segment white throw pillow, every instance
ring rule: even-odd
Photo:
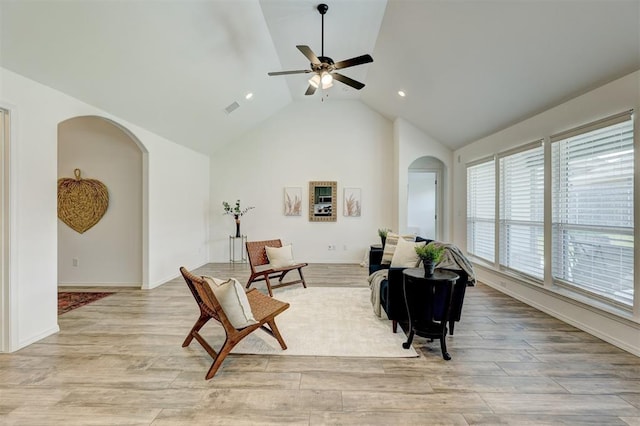
[[[247,297],[243,287],[236,279],[232,278],[225,280],[215,278],[207,276],[202,277],[209,285],[227,317],[235,329],[240,329],[257,323],[254,317]]]
[[[397,267],[414,268],[419,265],[420,259],[415,250],[415,247],[424,246],[427,242],[410,242],[400,238],[397,243],[391,262],[391,267]]]
[[[399,239],[403,239],[411,242],[415,241],[415,235],[401,235],[394,233],[389,232],[385,241],[383,252],[383,256],[381,262],[384,266],[386,264],[390,265]]]
[[[291,266],[296,264],[293,258],[292,250],[292,246],[290,244],[282,247],[273,247],[265,246],[267,257],[272,268],[276,269]]]

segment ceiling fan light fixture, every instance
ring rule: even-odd
[[[322,83],[322,89],[327,89],[332,87],[333,86],[333,82],[331,81],[330,80],[328,84]]]
[[[315,74],[312,78],[308,80],[308,81],[310,85],[317,89],[320,85],[321,81],[321,77],[317,74]]]
[[[333,77],[329,72],[325,71],[323,71],[321,75],[321,80],[323,84],[323,88],[325,88],[325,86],[329,87],[331,87],[327,85],[332,85]]]

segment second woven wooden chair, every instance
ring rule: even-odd
[[[301,283],[306,289],[306,283],[301,269],[309,264],[307,263],[293,263],[286,266],[278,267],[271,265],[266,251],[266,247],[277,248],[282,248],[282,243],[280,239],[275,240],[253,241],[246,242],[246,247],[251,270],[251,274],[246,284],[246,288],[250,287],[252,283],[260,281],[265,281],[269,295],[273,296],[272,289],[276,288]],[[285,282],[283,281],[287,273],[296,269],[299,275],[299,279]],[[278,283],[271,285],[271,279],[278,278]]]

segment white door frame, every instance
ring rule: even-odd
[[[15,327],[12,317],[12,300],[11,281],[12,271],[11,264],[12,258],[11,254],[12,224],[13,217],[11,213],[11,162],[13,153],[11,149],[11,127],[12,115],[9,109],[0,106],[0,209],[2,213],[0,224],[0,317],[1,321],[0,330],[0,352],[8,352],[13,348],[12,339],[16,337],[12,331]]]

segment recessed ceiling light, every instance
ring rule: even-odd
[[[400,90],[397,92],[400,97],[405,97],[406,95],[406,93],[404,91]]]
[[[253,93],[248,93],[247,95],[246,93],[245,99],[249,100],[252,99],[253,95]]]

